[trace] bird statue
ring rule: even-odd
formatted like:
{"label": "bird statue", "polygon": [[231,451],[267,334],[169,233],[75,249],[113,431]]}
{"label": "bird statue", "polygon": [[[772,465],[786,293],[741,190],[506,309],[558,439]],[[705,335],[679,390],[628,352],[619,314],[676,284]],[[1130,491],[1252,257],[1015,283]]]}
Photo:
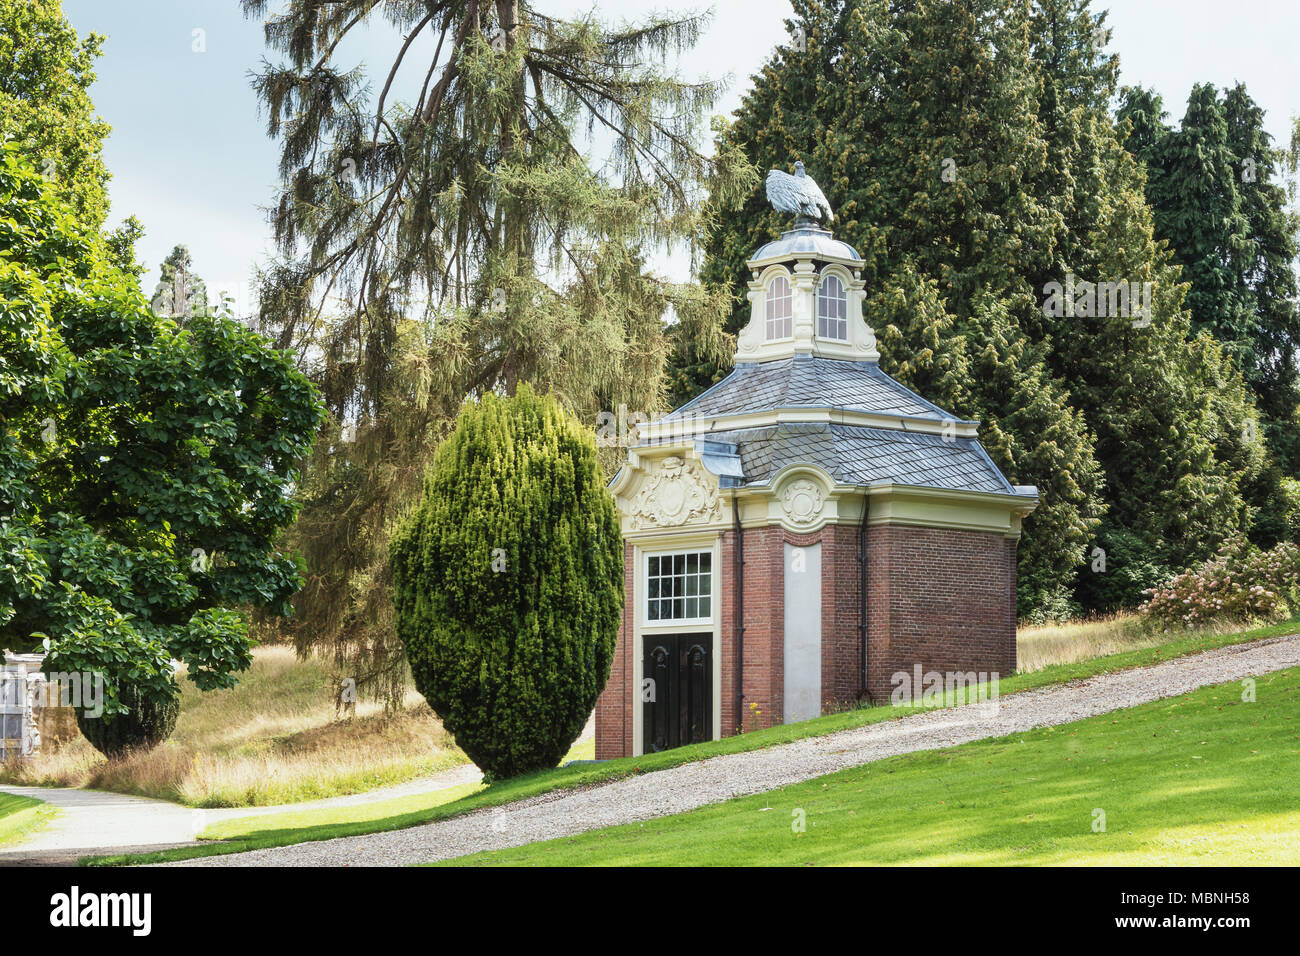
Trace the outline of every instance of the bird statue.
{"label": "bird statue", "polygon": [[795,162],[795,174],[791,175],[776,169],[770,171],[766,179],[767,197],[777,211],[797,214],[796,228],[804,227],[833,221],[833,213],[827,200],[815,181],[806,174],[803,161]]}

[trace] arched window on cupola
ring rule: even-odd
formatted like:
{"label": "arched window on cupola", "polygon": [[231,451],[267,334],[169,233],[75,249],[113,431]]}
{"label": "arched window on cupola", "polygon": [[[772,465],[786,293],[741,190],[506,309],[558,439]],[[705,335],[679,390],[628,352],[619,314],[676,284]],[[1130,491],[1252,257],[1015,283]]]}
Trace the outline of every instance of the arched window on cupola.
{"label": "arched window on cupola", "polygon": [[831,274],[823,277],[818,287],[817,302],[818,334],[819,338],[841,341],[847,340],[847,298],[843,283],[838,276]]}
{"label": "arched window on cupola", "polygon": [[788,338],[793,336],[792,321],[792,296],[789,280],[783,275],[778,275],[768,285],[766,297],[766,339],[770,341]]}

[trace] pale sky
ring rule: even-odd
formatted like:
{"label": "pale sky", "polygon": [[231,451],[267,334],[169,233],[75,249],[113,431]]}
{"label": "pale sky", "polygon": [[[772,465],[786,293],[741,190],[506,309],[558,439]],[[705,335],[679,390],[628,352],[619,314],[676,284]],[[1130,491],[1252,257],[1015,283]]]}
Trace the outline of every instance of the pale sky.
{"label": "pale sky", "polygon": [[[137,250],[150,269],[144,280],[146,291],[156,282],[159,263],[176,243],[187,244],[211,294],[225,288],[243,303],[253,266],[270,252],[270,235],[263,209],[274,198],[278,147],[268,136],[247,76],[264,54],[261,22],[243,20],[237,0],[62,0],[69,19],[82,35],[92,30],[108,35],[92,95],[99,114],[114,128],[104,150],[112,178],[110,224],[135,213],[147,230]],[[1295,43],[1300,34],[1300,1],[1286,0],[1113,0],[1092,5],[1110,11],[1111,49],[1120,55],[1122,84],[1153,87],[1163,95],[1172,120],[1180,118],[1193,83],[1212,82],[1221,88],[1241,81],[1267,113],[1266,125],[1279,144],[1289,137],[1290,117],[1300,112],[1300,83],[1295,66]],[[684,77],[731,77],[731,87],[715,112],[728,113],[737,106],[750,78],[786,34],[782,21],[793,15],[789,0],[716,0],[712,27],[679,67]],[[386,69],[394,50],[392,33],[375,31],[345,51],[349,65],[360,59],[371,64],[370,73]],[[708,9],[707,5],[622,0],[595,8],[610,19],[635,19],[650,11]],[[593,9],[590,1],[538,0],[538,8],[557,15]],[[680,255],[662,265],[675,279],[687,279],[687,261]]]}

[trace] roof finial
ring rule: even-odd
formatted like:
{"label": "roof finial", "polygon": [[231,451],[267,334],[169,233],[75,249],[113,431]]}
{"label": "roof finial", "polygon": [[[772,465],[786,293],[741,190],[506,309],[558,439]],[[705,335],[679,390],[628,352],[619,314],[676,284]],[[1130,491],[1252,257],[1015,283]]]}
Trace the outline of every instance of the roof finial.
{"label": "roof finial", "polygon": [[776,169],[769,171],[766,182],[768,199],[777,211],[796,214],[796,228],[815,226],[833,221],[833,213],[824,195],[813,179],[807,175],[802,161],[796,161],[794,176]]}

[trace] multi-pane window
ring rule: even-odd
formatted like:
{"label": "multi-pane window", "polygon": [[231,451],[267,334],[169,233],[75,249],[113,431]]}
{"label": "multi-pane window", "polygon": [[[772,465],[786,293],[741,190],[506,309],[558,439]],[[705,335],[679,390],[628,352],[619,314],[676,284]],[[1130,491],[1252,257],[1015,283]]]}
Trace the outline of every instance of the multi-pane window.
{"label": "multi-pane window", "polygon": [[819,285],[817,300],[818,330],[818,337],[843,341],[847,339],[847,299],[844,286],[841,280],[833,275],[826,275]]}
{"label": "multi-pane window", "polygon": [[786,276],[777,276],[769,285],[766,298],[766,340],[776,340],[792,337],[792,298],[790,284]]}
{"label": "multi-pane window", "polygon": [[707,550],[652,554],[647,556],[646,589],[646,622],[709,622],[712,618],[712,552]]}

